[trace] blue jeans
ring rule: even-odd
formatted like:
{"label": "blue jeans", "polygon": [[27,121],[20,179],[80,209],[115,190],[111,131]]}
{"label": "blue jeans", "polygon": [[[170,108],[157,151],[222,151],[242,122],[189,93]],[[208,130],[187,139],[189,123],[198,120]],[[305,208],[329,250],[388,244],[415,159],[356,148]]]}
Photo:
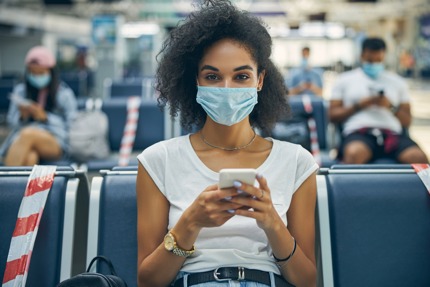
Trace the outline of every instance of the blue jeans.
{"label": "blue jeans", "polygon": [[[237,281],[233,280],[222,282],[210,282],[194,285],[191,286],[194,287],[222,287],[220,286],[227,287],[275,287],[274,274],[270,272],[271,278],[271,286],[265,284],[249,281]],[[180,271],[177,276],[177,280],[186,280],[186,276],[191,273],[189,273]],[[184,284],[185,287],[189,286]]]}

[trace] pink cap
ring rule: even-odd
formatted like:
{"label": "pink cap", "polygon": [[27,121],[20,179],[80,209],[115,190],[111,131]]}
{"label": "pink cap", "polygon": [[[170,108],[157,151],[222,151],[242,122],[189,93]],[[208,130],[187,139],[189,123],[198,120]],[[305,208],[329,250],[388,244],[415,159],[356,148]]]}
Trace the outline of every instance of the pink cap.
{"label": "pink cap", "polygon": [[25,64],[27,65],[32,64],[36,64],[47,68],[51,68],[55,66],[56,62],[56,60],[54,56],[50,50],[43,46],[36,46],[32,48],[28,51],[28,52],[25,59]]}

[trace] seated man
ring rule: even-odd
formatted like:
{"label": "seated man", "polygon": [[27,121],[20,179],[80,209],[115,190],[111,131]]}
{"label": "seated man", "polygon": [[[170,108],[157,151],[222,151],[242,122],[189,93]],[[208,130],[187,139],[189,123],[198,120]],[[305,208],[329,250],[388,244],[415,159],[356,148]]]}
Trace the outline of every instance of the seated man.
{"label": "seated man", "polygon": [[320,72],[309,65],[310,49],[309,47],[304,47],[302,50],[302,59],[301,66],[291,72],[291,76],[288,78],[287,85],[289,92],[289,96],[306,94],[311,95],[322,96],[322,87],[323,85]]}
{"label": "seated man", "polygon": [[362,43],[361,66],[353,70],[340,75],[334,86],[330,102],[329,115],[331,121],[335,123],[341,123],[343,127],[342,133],[343,137],[339,151],[339,155],[344,163],[363,164],[382,157],[394,159],[402,163],[427,163],[428,159],[425,154],[414,141],[402,132],[409,127],[411,120],[410,101],[406,84],[402,78],[392,73],[385,71],[383,63],[386,50],[386,46],[383,40],[379,38],[368,38]]}

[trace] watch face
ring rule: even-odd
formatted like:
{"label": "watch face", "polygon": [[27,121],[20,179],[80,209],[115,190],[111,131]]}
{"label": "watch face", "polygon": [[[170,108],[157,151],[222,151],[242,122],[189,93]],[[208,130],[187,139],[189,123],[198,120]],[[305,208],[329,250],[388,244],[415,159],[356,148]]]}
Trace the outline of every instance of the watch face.
{"label": "watch face", "polygon": [[175,243],[175,241],[172,235],[170,233],[166,235],[164,239],[164,245],[166,250],[171,251],[173,250]]}

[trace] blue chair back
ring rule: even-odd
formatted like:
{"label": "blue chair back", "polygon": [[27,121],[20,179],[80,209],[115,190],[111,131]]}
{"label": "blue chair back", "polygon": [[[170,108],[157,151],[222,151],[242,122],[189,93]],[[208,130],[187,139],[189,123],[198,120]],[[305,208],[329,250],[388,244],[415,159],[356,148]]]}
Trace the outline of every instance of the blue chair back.
{"label": "blue chair back", "polygon": [[[139,118],[135,141],[133,148],[133,150],[142,150],[155,143],[164,139],[164,113],[158,106],[157,101],[142,101],[139,110]],[[127,117],[127,98],[115,98],[113,99],[107,99],[103,101],[102,111],[105,112],[109,120],[109,142],[112,151],[119,151]]]}
{"label": "blue chair back", "polygon": [[[313,116],[315,120],[317,129],[318,139],[319,146],[321,150],[327,149],[327,143],[326,134],[328,123],[327,107],[325,101],[319,97],[314,96],[310,96],[311,102],[313,109]],[[296,114],[300,115],[304,113],[305,111],[302,100],[302,96],[295,96],[290,98],[289,99],[289,103],[291,108],[292,116]]]}
{"label": "blue chair back", "polygon": [[[104,99],[101,106],[101,110],[107,115],[109,124],[108,139],[111,151],[111,157],[104,159],[98,159],[90,160],[85,163],[87,171],[95,171],[111,169],[118,164],[118,153],[120,149],[125,126],[127,119],[127,104],[128,98],[122,97],[114,98]],[[139,109],[139,116],[135,138],[135,140],[132,151],[140,152],[151,145],[165,139],[166,135],[166,116],[163,110],[158,107],[158,103],[154,100],[142,100]],[[129,165],[137,165],[137,161],[133,155],[130,159]],[[82,102],[83,109],[87,102]]]}
{"label": "blue chair back", "polygon": [[390,170],[374,169],[361,170],[351,169],[329,170],[328,175],[318,175],[318,204],[319,226],[321,237],[322,266],[324,286],[347,286],[351,287],[360,286],[430,286],[430,277],[428,272],[430,268],[430,245],[427,241],[430,237],[430,197],[422,182],[412,169],[394,169]]}
{"label": "blue chair back", "polygon": [[8,110],[10,100],[9,99],[10,94],[13,90],[14,86],[17,82],[13,79],[0,79],[0,112],[3,113],[7,112]]}
{"label": "blue chair back", "polygon": [[[102,178],[98,177],[93,179],[93,186],[91,191],[90,210],[90,220],[89,229],[87,263],[96,255],[103,255],[109,258],[112,262],[118,275],[125,280],[129,287],[137,286],[137,217],[136,194],[136,180],[137,170],[135,167],[134,171],[115,171],[107,172]],[[109,271],[105,265],[102,264],[97,267],[97,270],[104,273]]]}
{"label": "blue chair back", "polygon": [[[75,219],[75,212],[76,198],[88,192],[88,185],[85,192],[78,195],[77,185],[74,185],[70,179],[75,177],[75,173],[71,167],[58,167],[57,172],[44,209],[38,232],[32,254],[27,281],[27,286],[38,287],[55,286],[62,280],[82,271],[85,263],[84,258],[86,243],[86,223],[76,219],[83,219],[79,216]],[[25,190],[29,175],[32,167],[0,167],[0,243],[0,273],[3,277],[8,253],[20,206]],[[76,238],[83,239],[74,232],[84,225],[85,242],[74,242]],[[88,207],[80,206],[80,211],[84,214]],[[81,258],[74,258],[75,255]]]}
{"label": "blue chair back", "polygon": [[110,98],[120,97],[141,96],[143,95],[144,90],[143,81],[140,77],[136,79],[131,79],[116,81],[111,82],[110,87],[108,87],[109,91],[109,94]]}

